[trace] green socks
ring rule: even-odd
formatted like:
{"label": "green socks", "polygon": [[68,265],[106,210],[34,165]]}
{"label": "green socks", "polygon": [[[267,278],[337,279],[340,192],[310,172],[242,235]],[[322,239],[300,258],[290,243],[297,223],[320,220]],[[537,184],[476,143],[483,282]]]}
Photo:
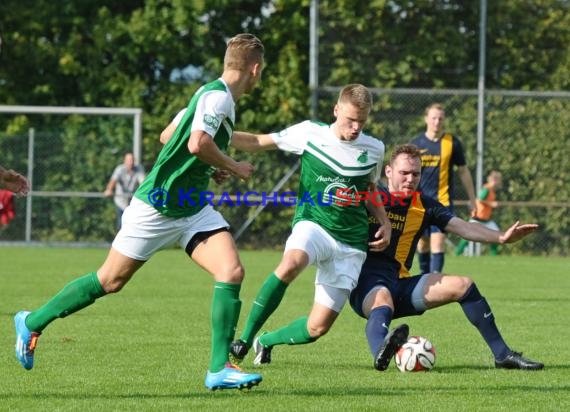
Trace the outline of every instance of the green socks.
{"label": "green socks", "polygon": [[[457,246],[455,250],[455,255],[458,256],[462,255],[464,250],[467,246],[469,242],[465,239],[461,239]],[[489,254],[492,256],[497,256],[499,253],[499,245],[494,243],[491,243],[488,245],[489,249]]]}
{"label": "green socks", "polygon": [[263,335],[259,338],[259,342],[266,347],[284,344],[293,345],[307,344],[313,342],[317,339],[310,336],[307,327],[308,316],[304,316],[292,322],[288,325],[275,331]]}
{"label": "green socks", "polygon": [[[30,313],[26,319],[26,326],[32,331],[40,333],[54,320],[58,318],[63,318],[88,306],[106,294],[98,280],[96,272],[92,272],[69,283],[56,295],[40,308]],[[210,371],[216,372],[224,368],[228,360],[229,346],[235,335],[235,330],[241,307],[241,302],[238,297],[241,285],[216,282],[213,296],[211,312],[212,334],[212,353],[210,367]]]}
{"label": "green socks", "polygon": [[455,249],[455,255],[458,256],[462,255],[464,251],[468,244],[468,241],[464,239],[461,239]]}
{"label": "green socks", "polygon": [[92,272],[84,276],[76,279],[68,284],[56,295],[40,308],[30,313],[25,322],[29,330],[36,332],[41,333],[45,327],[57,318],[63,318],[92,304],[98,298],[106,294],[98,280],[96,272]]}
{"label": "green socks", "polygon": [[250,312],[247,319],[245,327],[240,339],[245,342],[248,348],[252,346],[254,338],[270,315],[272,314],[279,305],[289,284],[282,281],[272,272],[263,284],[254,301]]}
{"label": "green socks", "polygon": [[234,338],[236,327],[241,307],[241,301],[239,300],[240,284],[232,284],[220,282],[216,282],[214,288],[211,310],[211,328],[212,332],[210,370],[212,372],[218,372],[224,368],[229,359],[229,348],[230,344]]}

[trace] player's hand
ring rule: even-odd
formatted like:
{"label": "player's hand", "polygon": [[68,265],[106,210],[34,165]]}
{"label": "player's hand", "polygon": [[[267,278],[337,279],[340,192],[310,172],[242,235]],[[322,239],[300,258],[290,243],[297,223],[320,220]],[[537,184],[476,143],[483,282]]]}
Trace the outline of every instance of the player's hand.
{"label": "player's hand", "polygon": [[27,178],[13,170],[7,170],[1,174],[0,179],[0,187],[1,187],[14,193],[19,196],[25,195],[29,192],[30,188]]}
{"label": "player's hand", "polygon": [[228,170],[220,169],[216,169],[212,175],[211,177],[216,182],[214,183],[220,184],[226,181],[231,175],[231,174]]}
{"label": "player's hand", "polygon": [[538,230],[539,226],[536,224],[522,224],[518,221],[508,229],[504,234],[499,237],[499,241],[501,244],[508,243],[513,243]]}
{"label": "player's hand", "polygon": [[387,225],[381,225],[375,235],[375,239],[378,239],[368,243],[370,251],[375,252],[379,252],[385,250],[389,246],[391,237],[391,226]]}
{"label": "player's hand", "polygon": [[232,174],[244,180],[249,180],[254,170],[254,166],[250,163],[245,161],[239,161],[241,162],[237,162],[237,164],[235,168],[232,172]]}

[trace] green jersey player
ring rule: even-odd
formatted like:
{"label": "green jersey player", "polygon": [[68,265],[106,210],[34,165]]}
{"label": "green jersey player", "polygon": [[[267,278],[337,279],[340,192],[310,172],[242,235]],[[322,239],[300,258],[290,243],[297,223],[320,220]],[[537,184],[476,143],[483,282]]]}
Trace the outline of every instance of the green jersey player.
{"label": "green jersey player", "polygon": [[[367,245],[367,208],[383,224],[377,234],[387,246],[390,241],[391,228],[381,202],[358,201],[367,197],[370,184],[377,179],[384,155],[384,143],[362,132],[372,105],[372,96],[367,88],[358,84],[351,84],[342,89],[334,109],[335,122],[330,125],[309,121],[294,125],[278,133],[260,135],[238,132],[234,133],[232,145],[239,149],[250,151],[278,149],[300,155],[302,166],[297,205],[292,227],[281,262],[268,277],[257,294],[241,337],[230,345],[230,354],[239,362],[253,345],[256,355],[254,364],[269,363],[272,347],[282,344],[296,345],[313,342],[328,332],[347,300],[350,292],[356,285],[360,269],[366,255]],[[317,267],[314,303],[309,315],[295,320],[282,328],[255,338],[262,325],[278,306],[288,286],[307,266],[313,264]]]}
{"label": "green jersey player", "polygon": [[179,244],[196,263],[211,274],[215,281],[211,311],[212,338],[210,363],[205,382],[208,389],[253,387],[261,381],[261,375],[245,373],[229,363],[228,347],[233,339],[241,304],[239,293],[244,273],[233,239],[228,230],[228,224],[218,212],[208,205],[195,205],[193,193],[206,189],[212,167],[226,169],[239,178],[248,179],[254,170],[249,162],[238,162],[225,154],[232,132],[235,119],[235,103],[240,96],[251,91],[260,79],[263,67],[264,47],[258,38],[250,34],[239,34],[229,40],[224,58],[224,70],[220,78],[201,87],[192,98],[179,125],[163,147],[153,168],[136,193],[123,215],[121,228],[114,240],[106,260],[99,269],[69,283],[56,295],[36,311],[19,311],[15,316],[16,336],[16,356],[24,368],[30,370],[33,366],[35,349],[40,334],[53,320],[67,316],[94,303],[97,298],[120,291],[143,264],[158,250],[172,244]]}

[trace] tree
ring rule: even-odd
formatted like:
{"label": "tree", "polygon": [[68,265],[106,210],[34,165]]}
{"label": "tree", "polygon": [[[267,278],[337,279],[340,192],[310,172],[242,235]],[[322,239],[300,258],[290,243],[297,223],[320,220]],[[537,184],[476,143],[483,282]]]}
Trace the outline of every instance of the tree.
{"label": "tree", "polygon": [[[239,32],[251,32],[261,37],[266,47],[266,63],[261,87],[239,102],[236,123],[238,129],[262,132],[275,131],[310,117],[309,64],[309,0],[198,0],[194,1],[176,0],[69,0],[65,2],[3,0],[0,4],[0,35],[4,44],[0,60],[0,101],[9,104],[72,106],[141,107],[144,112],[143,134],[144,162],[149,168],[161,148],[158,134],[201,84],[221,74],[226,39]],[[319,121],[331,121],[336,87],[356,82],[379,88],[475,89],[478,79],[480,1],[436,0],[417,1],[391,0],[320,0],[319,55]],[[514,0],[507,2],[488,2],[486,85],[488,89],[568,90],[570,79],[570,15],[567,2],[556,0]],[[93,191],[109,164],[115,164],[109,148],[74,158],[68,155],[104,133],[114,134],[119,148],[121,131],[129,127],[118,124],[88,125],[75,118],[62,121],[26,116],[0,117],[0,148],[15,134],[26,134],[29,126],[57,132],[63,152],[42,159],[52,171],[65,152],[70,168],[86,163],[93,172],[73,174],[63,167],[42,183],[56,185],[61,182]],[[517,111],[511,107],[496,108],[489,102],[487,139],[499,139],[491,120],[511,115],[500,124],[511,127],[507,144],[514,158],[525,156],[529,149],[523,130],[534,130],[537,139],[547,139],[549,126],[563,137],[566,107],[564,102],[550,102],[544,107],[530,100],[517,103],[529,117],[526,129],[518,127]],[[406,141],[422,126],[421,113],[433,95],[396,97],[377,94],[368,131],[391,145]],[[232,192],[247,189],[269,190],[295,162],[295,158],[276,152],[253,156],[235,152],[240,159],[249,159],[257,165],[257,173],[249,183],[230,181],[219,189]],[[476,122],[474,99],[455,96],[444,98],[452,110],[451,123],[465,137],[470,159],[474,159]],[[267,245],[271,234],[287,232],[292,208],[272,208],[256,222],[247,241],[254,245]],[[524,187],[531,177],[547,180],[558,173],[556,162],[565,162],[555,151],[548,151],[556,160],[538,170],[538,175],[519,176]],[[230,208],[225,213],[235,226],[240,224],[254,211],[250,208]],[[515,162],[488,155],[498,168],[508,170]],[[553,195],[539,186],[525,195],[530,198]],[[568,187],[570,177],[563,173],[562,185]],[[296,190],[295,177],[285,189]],[[544,133],[529,126],[544,124]]]}

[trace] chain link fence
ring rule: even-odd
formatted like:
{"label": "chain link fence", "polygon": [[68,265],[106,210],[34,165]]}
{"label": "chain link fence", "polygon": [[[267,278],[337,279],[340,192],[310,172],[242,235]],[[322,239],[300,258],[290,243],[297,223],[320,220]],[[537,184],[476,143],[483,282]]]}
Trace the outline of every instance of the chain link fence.
{"label": "chain link fence", "polygon": [[14,242],[62,244],[105,244],[113,239],[115,227],[115,209],[112,199],[103,197],[103,192],[115,166],[123,162],[123,154],[127,152],[137,153],[140,159],[140,109],[114,109],[74,108],[75,113],[69,113],[59,108],[33,108],[25,107],[16,109],[1,107],[11,112],[0,112],[0,130],[5,130],[0,136],[0,164],[26,174],[32,185],[32,191],[27,197],[13,198],[15,216],[8,224],[0,226],[0,242]]}
{"label": "chain link fence", "polygon": [[[407,143],[425,130],[424,113],[426,107],[435,101],[443,104],[446,110],[446,130],[455,135],[461,140],[467,159],[467,164],[475,180],[478,160],[482,162],[483,184],[490,170],[500,170],[503,175],[503,186],[498,193],[499,206],[492,217],[504,230],[517,221],[539,223],[540,231],[521,242],[502,248],[503,254],[556,255],[568,256],[570,242],[570,163],[567,155],[570,151],[570,137],[566,125],[570,124],[570,93],[553,92],[487,91],[485,101],[483,152],[477,153],[477,90],[373,89],[375,103],[365,130],[385,143],[387,158],[396,145]],[[236,228],[240,244],[247,247],[281,247],[288,233],[288,226],[279,223],[291,219],[293,209],[278,205],[267,205],[260,214],[260,208],[224,208],[223,213]],[[331,108],[338,96],[339,87],[323,87],[318,90],[318,119],[327,122],[334,121]],[[456,175],[455,188],[456,214],[468,220],[467,195]],[[298,182],[297,171],[281,190],[296,190]],[[252,160],[259,165],[275,164],[275,158],[266,159],[262,157]],[[269,181],[261,190],[270,191],[275,182]],[[460,240],[456,237],[449,235],[450,247]],[[294,168],[295,159],[281,159]]]}
{"label": "chain link fence", "polygon": [[[494,212],[493,218],[504,230],[516,221],[540,223],[540,232],[524,241],[504,249],[506,253],[520,253],[542,255],[567,255],[570,244],[570,162],[567,153],[570,153],[570,134],[567,127],[570,122],[570,92],[539,93],[512,91],[487,91],[484,104],[484,134],[482,160],[483,180],[491,170],[500,170],[503,175],[503,186],[497,194],[501,206]],[[375,103],[367,128],[370,133],[385,142],[388,156],[396,145],[408,142],[425,130],[424,113],[426,107],[435,101],[444,105],[446,112],[445,129],[460,139],[467,157],[467,164],[475,180],[478,156],[477,149],[477,90],[429,90],[407,89],[386,90],[374,89]],[[467,196],[461,183],[456,175],[455,187],[456,211],[459,217],[468,218]],[[338,93],[339,88],[327,88],[320,92],[319,101],[330,104]],[[327,106],[321,106],[321,113],[325,113]],[[452,236],[451,241],[458,240]]]}
{"label": "chain link fence", "polygon": [[[28,163],[30,143],[29,133],[0,134],[0,151],[2,164],[23,172],[32,169],[33,190],[29,198],[15,198],[16,218],[0,229],[0,242],[32,242],[78,244],[108,243],[114,236],[114,208],[111,200],[101,194],[113,169],[122,160],[122,153],[132,150],[132,121],[126,117],[110,116],[100,118],[74,115],[58,122],[26,120],[37,126],[33,146],[33,168]],[[570,93],[533,93],[495,91],[486,93],[482,169],[485,176],[492,169],[502,171],[503,187],[498,193],[499,207],[492,216],[503,230],[516,220],[540,223],[541,231],[519,243],[504,248],[504,253],[542,255],[568,255],[570,243],[570,165],[567,155],[570,151],[570,138],[567,126],[570,122]],[[396,145],[408,142],[425,130],[423,115],[426,106],[434,102],[442,103],[446,110],[446,129],[462,141],[470,170],[475,178],[477,158],[477,94],[475,90],[388,90],[372,89],[376,100],[365,131],[386,143],[387,157]],[[288,234],[293,207],[270,204],[262,211],[253,207],[220,207],[222,212],[239,236],[240,247],[262,248],[281,248]],[[265,187],[254,189],[269,192],[277,186],[281,191],[296,190],[299,172],[294,172],[286,182],[279,182],[296,163],[295,157],[282,158],[270,153],[255,155],[253,160],[258,166],[258,172],[266,175]],[[333,121],[331,108],[336,100],[339,88],[332,87],[319,89],[319,119],[328,122]],[[467,218],[466,193],[458,180],[455,184],[458,216]],[[283,173],[276,173],[278,167],[283,168]],[[458,241],[451,235],[450,242]]]}

